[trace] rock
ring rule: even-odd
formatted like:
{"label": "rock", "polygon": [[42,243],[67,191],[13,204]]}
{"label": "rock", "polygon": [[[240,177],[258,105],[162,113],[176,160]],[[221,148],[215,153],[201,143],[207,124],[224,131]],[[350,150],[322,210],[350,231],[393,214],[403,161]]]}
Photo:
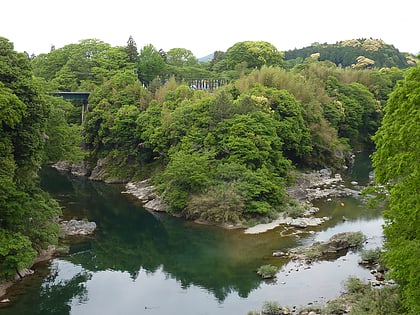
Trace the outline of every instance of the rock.
{"label": "rock", "polygon": [[277,251],[273,252],[272,256],[275,257],[288,257],[288,253],[286,252],[280,251]]}
{"label": "rock", "polygon": [[101,181],[105,181],[109,176],[108,172],[106,171],[104,166],[106,166],[107,162],[107,158],[101,158],[103,159],[98,159],[98,160],[89,177],[90,180]]}
{"label": "rock", "polygon": [[64,161],[60,161],[52,165],[52,167],[60,171],[70,172],[72,164],[70,162]]}
{"label": "rock", "polygon": [[167,205],[163,202],[163,198],[159,196],[154,199],[151,200],[144,204],[144,208],[150,210],[161,212],[166,212],[167,208]]}
{"label": "rock", "polygon": [[324,168],[326,169],[322,169],[318,171],[321,176],[331,177],[330,176],[332,175],[332,171],[330,169]]}
{"label": "rock", "polygon": [[7,299],[2,299],[0,302],[1,303],[9,303],[10,301],[10,299],[6,298]]}
{"label": "rock", "polygon": [[296,227],[302,228],[306,228],[308,225],[305,219],[306,218],[295,218],[297,219],[293,219],[291,223],[289,225]]}
{"label": "rock", "polygon": [[138,182],[130,182],[125,185],[126,190],[122,193],[127,193],[133,195],[144,203],[144,208],[150,210],[164,212],[167,210],[167,205],[163,202],[163,198],[157,195],[155,191],[156,190],[154,186],[150,184],[150,179],[148,179]]}
{"label": "rock", "polygon": [[150,196],[155,193],[155,187],[151,185],[150,184],[150,179],[147,179],[139,182],[131,182],[127,183],[125,187],[126,189],[127,190],[122,193],[127,193],[132,195],[136,197],[138,199],[144,202],[151,200]]}
{"label": "rock", "polygon": [[360,246],[359,241],[363,241],[364,236],[359,232],[342,232],[334,235],[328,240],[324,242],[315,242],[310,246],[306,248],[300,248],[294,249],[289,251],[289,255],[294,259],[301,260],[323,259],[342,253],[350,248]]}
{"label": "rock", "polygon": [[34,271],[30,269],[26,268],[23,269],[18,271],[15,276],[15,280],[21,279],[29,275],[35,274],[34,273]]}
{"label": "rock", "polygon": [[81,161],[72,164],[70,172],[74,175],[77,176],[88,176],[90,173],[90,169],[87,162],[83,161]]}
{"label": "rock", "polygon": [[71,219],[73,220],[65,221],[61,221],[60,224],[60,229],[64,235],[69,236],[84,236],[92,234],[96,229],[96,223],[94,222],[89,222],[82,220],[77,220]]}

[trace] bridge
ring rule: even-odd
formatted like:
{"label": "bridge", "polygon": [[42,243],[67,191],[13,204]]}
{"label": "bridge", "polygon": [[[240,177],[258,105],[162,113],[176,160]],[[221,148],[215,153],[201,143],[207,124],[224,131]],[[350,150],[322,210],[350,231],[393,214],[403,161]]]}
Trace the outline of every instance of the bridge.
{"label": "bridge", "polygon": [[61,97],[67,100],[75,100],[82,101],[82,109],[81,118],[82,124],[84,121],[84,116],[86,111],[88,111],[88,100],[90,93],[91,92],[54,92],[50,94],[57,97]]}

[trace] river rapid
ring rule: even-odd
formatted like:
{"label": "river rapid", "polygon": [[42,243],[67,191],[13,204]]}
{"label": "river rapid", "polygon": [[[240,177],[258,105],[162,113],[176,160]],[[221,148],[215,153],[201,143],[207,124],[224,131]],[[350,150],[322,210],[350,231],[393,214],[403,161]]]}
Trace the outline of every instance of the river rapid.
{"label": "river rapid", "polygon": [[[98,227],[95,235],[70,243],[70,255],[34,265],[35,273],[9,289],[6,296],[11,302],[0,306],[0,315],[68,314],[77,315],[104,314],[245,314],[252,310],[259,310],[265,301],[277,301],[280,305],[299,308],[311,304],[321,304],[332,298],[337,297],[343,289],[343,283],[350,275],[366,279],[373,279],[369,270],[359,266],[360,252],[350,252],[336,259],[318,262],[308,265],[271,256],[273,251],[282,251],[326,240],[336,233],[361,230],[368,238],[364,248],[376,248],[382,244],[382,223],[381,208],[371,209],[359,198],[349,197],[313,202],[321,210],[315,216],[332,218],[320,226],[301,229],[281,226],[260,234],[245,234],[243,229],[227,230],[213,226],[201,225],[165,215],[146,211],[132,198],[120,192],[125,189],[119,185],[109,185],[70,176],[51,169],[45,169],[42,173],[42,185],[62,206],[65,219],[85,219],[96,222]],[[367,184],[370,167],[368,154],[356,156],[355,166],[343,173],[348,185],[354,180],[363,185]],[[263,281],[256,275],[256,269],[263,264],[273,264],[280,268],[275,281]]]}

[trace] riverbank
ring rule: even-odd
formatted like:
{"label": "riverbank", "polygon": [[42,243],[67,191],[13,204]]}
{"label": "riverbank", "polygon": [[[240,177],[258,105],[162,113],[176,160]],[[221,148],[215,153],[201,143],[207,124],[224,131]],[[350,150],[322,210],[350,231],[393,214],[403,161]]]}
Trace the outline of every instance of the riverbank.
{"label": "riverbank", "polygon": [[[66,248],[58,247],[60,246],[50,245],[45,249],[41,250],[36,257],[29,268],[26,268],[16,273],[14,277],[14,280],[2,283],[0,283],[0,303],[8,303],[11,301],[7,298],[3,299],[3,297],[7,295],[7,290],[11,287],[18,281],[22,280],[26,277],[31,275],[35,272],[31,268],[35,265],[41,262],[48,261],[54,258],[54,257],[58,257],[64,254],[67,254]],[[60,221],[60,227],[59,236],[61,240],[68,237],[82,237],[87,236],[93,234],[96,229],[96,223],[83,220],[79,220],[71,219],[73,220],[65,221],[67,220]]]}

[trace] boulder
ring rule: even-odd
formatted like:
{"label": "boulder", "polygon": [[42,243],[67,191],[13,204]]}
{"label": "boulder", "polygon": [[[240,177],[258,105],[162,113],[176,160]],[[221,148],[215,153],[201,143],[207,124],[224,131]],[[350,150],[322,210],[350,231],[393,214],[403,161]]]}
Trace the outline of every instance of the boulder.
{"label": "boulder", "polygon": [[96,223],[82,220],[78,220],[72,219],[73,220],[65,221],[61,221],[60,224],[60,229],[65,236],[84,236],[92,234],[96,229]]}
{"label": "boulder", "polygon": [[156,188],[151,184],[150,179],[148,179],[138,182],[130,182],[125,185],[126,190],[122,193],[127,193],[132,195],[144,203],[144,208],[148,210],[163,212],[167,212],[167,206],[164,202],[162,197],[156,194]]}

